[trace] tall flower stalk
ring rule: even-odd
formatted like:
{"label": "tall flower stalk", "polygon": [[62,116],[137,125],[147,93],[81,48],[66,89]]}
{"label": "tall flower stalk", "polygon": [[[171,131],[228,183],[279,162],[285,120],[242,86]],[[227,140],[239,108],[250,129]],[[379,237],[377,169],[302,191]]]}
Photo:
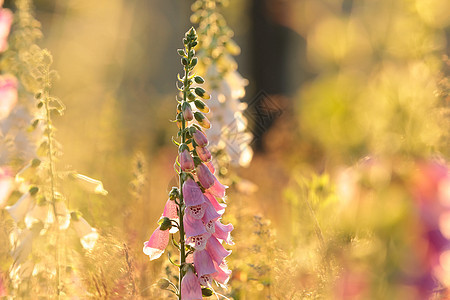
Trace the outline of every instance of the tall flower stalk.
{"label": "tall flower stalk", "polygon": [[183,40],[184,48],[178,50],[184,70],[184,76],[177,76],[181,84],[177,107],[176,122],[178,126],[178,138],[173,140],[178,147],[178,157],[175,164],[175,169],[179,176],[179,186],[172,188],[158,227],[148,241],[144,243],[144,252],[152,260],[160,257],[168,245],[171,233],[179,232],[179,239],[177,243],[172,235],[172,240],[180,255],[178,264],[169,260],[179,268],[179,281],[177,285],[164,278],[161,286],[175,293],[180,300],[201,299],[202,295],[209,296],[213,294],[219,295],[212,286],[213,280],[220,286],[225,286],[229,280],[231,272],[227,267],[225,259],[232,251],[226,251],[222,244],[222,240],[229,245],[233,244],[229,233],[233,230],[232,224],[224,225],[219,221],[226,207],[224,203],[226,186],[222,185],[214,175],[214,168],[210,161],[211,155],[207,147],[209,142],[203,130],[210,128],[210,123],[204,112],[208,111],[207,105],[202,101],[210,97],[200,85],[204,83],[204,79],[193,72],[198,61],[194,48],[198,44],[196,30],[192,27],[185,35]]}
{"label": "tall flower stalk", "polygon": [[[72,270],[75,261],[73,256],[67,256],[69,226],[78,235],[82,247],[89,250],[93,248],[99,234],[81,216],[79,212],[71,211],[67,200],[61,189],[62,180],[69,177],[91,192],[103,195],[107,194],[100,181],[72,172],[61,172],[57,166],[62,147],[55,138],[56,130],[53,123],[53,117],[57,114],[62,115],[65,107],[62,102],[51,94],[51,87],[57,75],[56,71],[51,69],[53,59],[49,51],[38,46],[37,41],[42,35],[38,23],[31,14],[31,0],[17,0],[15,20],[8,48],[2,55],[0,62],[1,70],[15,76],[18,80],[13,80],[2,88],[3,99],[8,100],[8,119],[0,120],[1,129],[5,143],[10,140],[18,145],[14,147],[9,147],[8,151],[0,151],[0,161],[9,165],[1,170],[3,186],[0,198],[0,207],[10,203],[5,209],[13,220],[13,228],[10,235],[12,263],[9,272],[11,287],[11,296],[22,297],[29,295],[31,290],[36,295],[51,295],[56,298],[69,295],[74,288],[67,270]],[[21,195],[18,200],[8,199],[14,189],[14,195]],[[79,296],[85,293],[78,288],[76,292]],[[12,110],[9,103],[18,102]],[[15,93],[6,90],[14,87]],[[25,138],[17,139],[18,135]],[[11,101],[13,95],[16,99]]]}
{"label": "tall flower stalk", "polygon": [[224,0],[196,0],[192,6],[192,12],[191,21],[198,24],[198,31],[200,43],[200,49],[198,53],[199,63],[199,72],[206,80],[208,89],[212,95],[209,105],[212,114],[212,129],[209,135],[216,163],[220,166],[219,170],[224,170],[230,166],[239,167],[248,167],[254,155],[250,144],[254,138],[248,130],[248,121],[244,113],[248,105],[240,100],[245,96],[245,87],[249,81],[244,79],[238,71],[238,66],[234,57],[240,53],[240,48],[232,38],[234,33],[219,10],[224,4]]}

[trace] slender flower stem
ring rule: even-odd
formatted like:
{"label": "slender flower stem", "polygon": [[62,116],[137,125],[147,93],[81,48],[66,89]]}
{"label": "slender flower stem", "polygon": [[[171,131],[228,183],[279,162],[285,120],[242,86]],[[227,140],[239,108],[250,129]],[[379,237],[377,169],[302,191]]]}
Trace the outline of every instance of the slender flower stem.
{"label": "slender flower stem", "polygon": [[[179,212],[178,210],[179,218],[180,245],[180,259],[179,282],[179,299],[181,300],[181,283],[183,276],[183,265],[186,261],[185,240],[184,223],[183,225],[184,209],[183,211],[184,204],[182,188],[184,181],[181,171],[179,178],[180,184],[179,191],[180,189],[180,195]],[[184,72],[183,95],[183,103],[187,101],[187,93],[189,90],[189,86],[190,84],[188,79],[189,71],[189,64],[191,59],[190,50],[192,48],[188,45],[188,63],[184,67]],[[186,122],[183,115],[180,122],[182,123],[181,130],[181,141],[184,145],[186,141],[186,131],[185,133],[186,126]]]}
{"label": "slender flower stem", "polygon": [[50,80],[49,75],[49,70],[47,69],[45,73],[46,83],[47,83],[44,89],[44,93],[43,97],[44,101],[44,105],[46,113],[46,124],[47,146],[47,154],[49,162],[49,173],[51,189],[51,204],[53,208],[54,217],[57,231],[55,252],[57,266],[56,271],[57,288],[57,292],[58,300],[60,297],[60,265],[59,240],[60,236],[59,231],[59,225],[58,214],[56,206],[56,185],[55,174],[54,159],[53,155],[54,151],[53,146],[53,131],[51,117],[51,111],[49,105],[49,84]]}

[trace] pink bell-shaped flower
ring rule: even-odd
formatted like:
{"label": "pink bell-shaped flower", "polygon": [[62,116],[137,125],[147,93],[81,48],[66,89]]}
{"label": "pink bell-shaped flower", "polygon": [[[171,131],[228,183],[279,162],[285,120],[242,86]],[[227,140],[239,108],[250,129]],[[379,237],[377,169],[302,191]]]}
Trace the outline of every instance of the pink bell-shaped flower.
{"label": "pink bell-shaped flower", "polygon": [[202,131],[198,130],[196,130],[193,134],[194,141],[195,141],[198,146],[203,147],[207,146],[208,144],[208,140],[206,136]]}
{"label": "pink bell-shaped flower", "polygon": [[[16,104],[18,99],[17,90],[17,80],[13,77],[0,76],[0,120],[6,118],[10,113]],[[0,11],[0,52],[2,45],[1,28],[2,18],[2,11]]]}
{"label": "pink bell-shaped flower", "polygon": [[188,102],[184,102],[183,105],[182,110],[183,116],[186,121],[192,121],[194,117],[191,106],[190,105]]}
{"label": "pink bell-shaped flower", "polygon": [[177,206],[175,202],[175,201],[168,199],[166,202],[163,213],[162,215],[170,219],[178,219]]}
{"label": "pink bell-shaped flower", "polygon": [[231,232],[234,228],[232,224],[231,223],[226,225],[222,224],[218,219],[216,222],[215,220],[215,230],[213,234],[217,239],[222,240],[229,245],[234,245],[234,243],[232,240],[231,236]]}
{"label": "pink bell-shaped flower", "polygon": [[219,265],[222,263],[225,258],[226,257],[231,254],[231,251],[226,250],[223,246],[217,239],[216,237],[212,236],[208,239],[208,241],[206,247],[206,249],[209,253],[212,259]]}
{"label": "pink bell-shaped flower", "polygon": [[216,272],[213,261],[207,250],[196,250],[193,255],[194,263],[197,274],[200,277],[204,275],[212,274]]}
{"label": "pink bell-shaped flower", "polygon": [[200,219],[196,219],[189,215],[190,214],[185,214],[184,217],[184,227],[185,233],[187,238],[199,235],[206,233],[206,231],[205,227]]}
{"label": "pink bell-shaped flower", "polygon": [[217,282],[222,284],[225,285],[227,284],[230,278],[232,271],[228,269],[228,267],[225,261],[223,261],[222,264],[218,265],[214,262],[215,270],[216,268],[216,273],[212,274],[212,276]]}
{"label": "pink bell-shaped flower", "polygon": [[215,177],[208,168],[207,166],[202,163],[198,165],[196,170],[197,172],[197,176],[200,183],[203,187],[203,188],[208,189],[212,187],[214,185],[215,181]]}
{"label": "pink bell-shaped flower", "polygon": [[205,197],[202,192],[200,188],[197,184],[192,178],[189,178],[183,183],[182,190],[184,202],[186,206],[190,206],[199,205],[205,202]]}
{"label": "pink bell-shaped flower", "polygon": [[198,147],[197,146],[196,151],[199,157],[203,162],[207,162],[211,160],[211,156],[212,158],[210,151],[206,148],[208,147]]}
{"label": "pink bell-shaped flower", "polygon": [[[172,220],[178,221],[178,215],[177,206],[175,202],[175,201],[168,199],[166,202],[162,216],[165,217],[166,217]],[[176,233],[178,230],[179,229],[175,226],[171,226],[170,230],[169,228],[169,233]]]}
{"label": "pink bell-shaped flower", "polygon": [[13,183],[14,183],[12,171],[7,167],[0,167],[0,209],[4,206],[10,195],[13,189]]}
{"label": "pink bell-shaped flower", "polygon": [[143,252],[147,255],[148,255],[150,260],[154,260],[158,258],[164,253],[165,249],[168,245],[169,241],[169,230],[162,231],[159,227],[153,232],[149,240],[150,241],[144,242]]}
{"label": "pink bell-shaped flower", "polygon": [[197,277],[194,273],[191,268],[188,268],[188,269],[181,282],[181,299],[184,300],[202,300],[202,293],[200,285]]}
{"label": "pink bell-shaped flower", "polygon": [[185,149],[179,154],[179,162],[182,170],[188,172],[193,171],[195,167],[193,159],[189,151]]}

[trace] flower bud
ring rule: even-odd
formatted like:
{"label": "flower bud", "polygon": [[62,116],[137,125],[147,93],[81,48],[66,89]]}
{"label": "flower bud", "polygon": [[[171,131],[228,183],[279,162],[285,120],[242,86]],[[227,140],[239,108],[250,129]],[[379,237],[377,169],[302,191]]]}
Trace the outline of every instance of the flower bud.
{"label": "flower bud", "polygon": [[157,283],[157,284],[160,289],[167,289],[169,287],[170,283],[170,281],[169,280],[165,278],[161,278]]}
{"label": "flower bud", "polygon": [[196,89],[195,87],[195,92],[199,97],[203,97],[206,92],[203,88],[199,87],[197,87]]}
{"label": "flower bud", "polygon": [[170,229],[172,226],[171,220],[167,217],[162,217],[158,222],[158,223],[160,226],[160,230],[164,231]]}
{"label": "flower bud", "polygon": [[195,57],[194,57],[191,62],[190,65],[190,67],[193,67],[197,65],[198,59]]}
{"label": "flower bud", "polygon": [[193,119],[193,113],[190,104],[188,102],[184,102],[182,106],[182,110],[183,116],[186,121],[192,121]]}
{"label": "flower bud", "polygon": [[172,187],[172,189],[169,194],[169,198],[170,200],[174,200],[178,198],[179,198],[179,189],[176,187]]}
{"label": "flower bud", "polygon": [[199,158],[204,162],[207,162],[211,160],[211,154],[209,150],[205,147],[197,147],[196,150],[197,153]]}
{"label": "flower bud", "polygon": [[213,291],[209,288],[202,288],[202,295],[206,297],[209,297],[213,295]]}
{"label": "flower bud", "polygon": [[210,122],[203,114],[199,112],[195,112],[194,114],[194,118],[196,119],[200,126],[201,126],[206,129],[209,129],[211,126]]}
{"label": "flower bud", "polygon": [[202,112],[204,113],[208,113],[210,110],[209,108],[203,101],[199,100],[195,100],[194,103],[197,109]]}
{"label": "flower bud", "polygon": [[214,176],[205,164],[202,163],[197,166],[197,176],[200,183],[203,187],[203,188],[208,189],[214,185],[215,179],[214,181],[215,177]]}
{"label": "flower bud", "polygon": [[203,78],[200,76],[196,76],[195,75],[194,80],[197,84],[203,84],[205,82]]}
{"label": "flower bud", "polygon": [[188,172],[195,170],[193,169],[195,168],[193,159],[189,151],[185,149],[179,154],[179,162],[182,170]]}
{"label": "flower bud", "polygon": [[198,146],[203,147],[207,146],[208,144],[208,140],[206,136],[202,131],[198,130],[196,130],[193,134],[194,141],[196,142]]}

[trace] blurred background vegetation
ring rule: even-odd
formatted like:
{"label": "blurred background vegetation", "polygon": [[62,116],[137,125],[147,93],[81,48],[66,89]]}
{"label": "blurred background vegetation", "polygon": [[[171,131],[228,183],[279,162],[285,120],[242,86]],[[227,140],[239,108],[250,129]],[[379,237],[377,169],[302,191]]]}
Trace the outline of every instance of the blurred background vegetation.
{"label": "blurred background vegetation", "polygon": [[[404,173],[412,173],[411,161],[437,156],[449,158],[449,100],[444,55],[449,55],[450,21],[450,2],[446,0],[374,0],[370,1],[332,0],[232,0],[222,11],[241,48],[241,55],[237,57],[240,73],[250,81],[243,101],[249,104],[248,116],[254,116],[256,107],[262,103],[269,104],[269,119],[261,126],[257,118],[249,117],[255,155],[249,168],[233,170],[245,180],[232,188],[228,197],[230,208],[227,218],[235,224],[235,247],[229,263],[233,272],[231,296],[240,299],[412,299],[421,293],[404,289],[393,292],[391,287],[406,249],[414,248],[407,237],[414,214]],[[61,164],[101,180],[109,193],[107,197],[90,196],[71,191],[82,212],[105,237],[109,236],[119,245],[125,244],[133,260],[139,290],[143,293],[163,272],[163,260],[150,263],[142,252],[142,244],[152,232],[172,185],[176,183],[172,165],[177,152],[170,142],[177,129],[169,120],[175,116],[176,73],[181,71],[176,50],[186,29],[190,27],[191,1],[161,0],[36,0],[36,18],[41,22],[44,36],[41,46],[50,50],[61,79],[56,84],[53,92],[68,106],[64,116],[56,120],[57,138],[65,148]],[[358,182],[365,181],[362,199],[371,199],[357,208],[340,200],[339,186],[343,170],[353,165]],[[335,278],[349,281],[356,291],[340,290]],[[371,156],[376,162],[367,167],[361,159]],[[396,248],[388,242],[393,240],[402,245]]]}

